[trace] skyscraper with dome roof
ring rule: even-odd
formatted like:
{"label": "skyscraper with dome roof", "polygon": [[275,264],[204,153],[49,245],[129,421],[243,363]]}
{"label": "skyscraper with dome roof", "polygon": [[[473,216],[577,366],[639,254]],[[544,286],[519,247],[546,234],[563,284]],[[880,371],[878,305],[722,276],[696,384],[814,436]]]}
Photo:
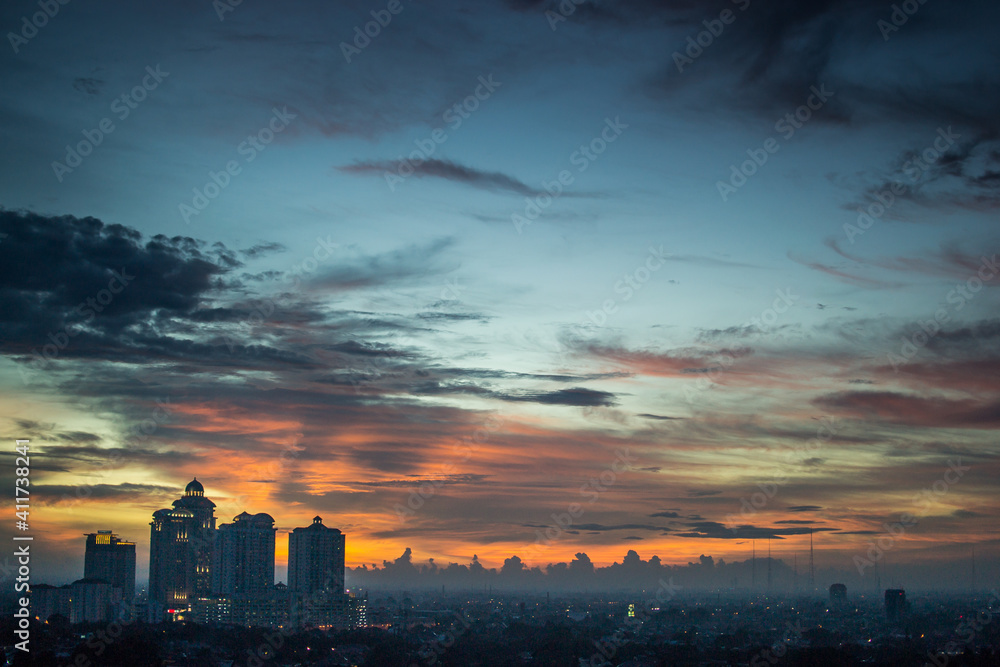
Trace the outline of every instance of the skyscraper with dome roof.
{"label": "skyscraper with dome roof", "polygon": [[216,534],[215,503],[206,498],[203,485],[195,478],[187,485],[183,496],[172,503],[173,509],[160,509],[153,513],[151,524],[149,579],[149,598],[151,602],[163,604],[167,608],[186,608],[193,599],[210,595],[211,589],[211,573],[213,550]]}

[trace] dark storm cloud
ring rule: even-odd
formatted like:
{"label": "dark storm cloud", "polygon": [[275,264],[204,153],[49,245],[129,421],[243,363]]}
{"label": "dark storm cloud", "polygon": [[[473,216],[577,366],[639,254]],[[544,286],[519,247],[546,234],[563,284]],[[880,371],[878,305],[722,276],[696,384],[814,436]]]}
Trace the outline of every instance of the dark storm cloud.
{"label": "dark storm cloud", "polygon": [[641,413],[636,415],[643,418],[656,420],[667,421],[683,420],[684,418],[677,417],[673,417],[661,415],[657,415],[648,413]]}
{"label": "dark storm cloud", "polygon": [[[500,172],[481,170],[451,161],[431,158],[413,167],[413,176],[437,178],[450,181],[493,192],[507,192],[519,195],[533,197],[543,192],[531,187],[516,178]],[[362,162],[337,168],[341,171],[354,174],[370,174],[382,176],[386,173],[399,174],[401,165],[410,164],[399,161],[378,161],[374,162]]]}
{"label": "dark storm cloud", "polygon": [[[226,278],[242,265],[235,253],[219,243],[210,245],[192,238],[157,235],[145,240],[138,231],[121,225],[107,225],[93,218],[48,217],[30,213],[0,211],[0,232],[7,235],[0,244],[0,323],[5,331],[0,352],[22,360],[23,379],[67,361],[176,364],[174,371],[187,374],[210,369],[231,373],[252,368],[308,370],[355,359],[405,359],[411,354],[388,343],[365,340],[387,330],[410,331],[416,328],[403,317],[379,318],[369,314],[318,308],[313,292],[338,291],[388,285],[434,273],[439,256],[451,243],[446,239],[372,255],[348,247],[334,265],[293,291],[250,299],[244,287]],[[283,247],[264,241],[242,252],[251,258]]]}
{"label": "dark storm cloud", "polygon": [[824,508],[814,505],[799,505],[797,506],[793,506],[787,507],[788,511],[795,512],[815,512],[820,511]]}
{"label": "dark storm cloud", "polygon": [[210,248],[192,238],[155,236],[143,244],[140,233],[121,225],[107,225],[93,218],[53,217],[0,210],[0,230],[8,236],[0,244],[0,320],[6,333],[0,347],[6,353],[24,353],[33,347],[49,343],[48,335],[63,331],[77,332],[71,343],[64,346],[63,355],[92,354],[129,330],[142,338],[152,320],[189,316],[214,288],[217,281],[235,261],[231,252],[217,245]]}

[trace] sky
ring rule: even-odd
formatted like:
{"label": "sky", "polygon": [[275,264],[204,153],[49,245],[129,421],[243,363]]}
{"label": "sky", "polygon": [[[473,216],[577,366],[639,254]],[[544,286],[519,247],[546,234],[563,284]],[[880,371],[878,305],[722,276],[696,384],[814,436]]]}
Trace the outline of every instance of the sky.
{"label": "sky", "polygon": [[31,530],[37,580],[61,584],[82,577],[84,533],[109,529],[137,542],[139,580],[147,576],[150,514],[174,501],[197,476],[223,524],[244,510],[276,517],[278,579],[284,580],[288,531],[318,516],[347,533],[347,565],[372,567],[411,550],[413,562],[501,564],[515,554],[529,567],[569,561],[581,553],[605,567],[630,551],[680,565],[707,556],[741,561],[770,537],[776,558],[806,557],[812,534],[818,567],[873,576],[857,559],[920,565],[926,585],[942,572],[961,580],[974,550],[982,576],[998,576],[1000,333],[996,217],[1000,201],[996,3],[716,0],[411,2],[299,2],[293,8],[252,1],[63,4],[17,1],[0,7],[5,44],[0,51],[0,430],[6,438],[2,478],[14,479],[14,438],[30,438]]}

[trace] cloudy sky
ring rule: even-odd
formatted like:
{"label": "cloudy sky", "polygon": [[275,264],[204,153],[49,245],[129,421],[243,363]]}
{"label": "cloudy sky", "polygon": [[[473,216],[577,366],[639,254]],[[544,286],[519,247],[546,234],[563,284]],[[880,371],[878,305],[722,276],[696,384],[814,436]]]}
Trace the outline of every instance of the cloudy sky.
{"label": "cloudy sky", "polygon": [[[348,534],[348,564],[379,563],[411,548],[416,560],[500,563],[514,553],[531,565],[570,560],[579,551],[606,565],[630,549],[671,562],[748,556],[751,540],[772,537],[776,555],[804,554],[813,530],[822,567],[850,569],[880,537],[892,562],[938,562],[958,573],[976,548],[984,570],[996,569],[1000,344],[996,217],[1000,201],[997,4],[989,2],[907,4],[912,16],[886,2],[721,0],[411,2],[301,2],[291,9],[260,2],[68,3],[48,18],[34,1],[0,7],[6,42],[0,61],[0,402],[4,437],[31,439],[31,528],[36,537],[36,576],[57,584],[82,576],[83,533],[108,528],[138,541],[139,579],[146,577],[149,519],[197,475],[225,522],[244,510],[277,517],[280,579],[289,530],[319,515]],[[907,515],[904,535],[888,539],[887,526]]]}

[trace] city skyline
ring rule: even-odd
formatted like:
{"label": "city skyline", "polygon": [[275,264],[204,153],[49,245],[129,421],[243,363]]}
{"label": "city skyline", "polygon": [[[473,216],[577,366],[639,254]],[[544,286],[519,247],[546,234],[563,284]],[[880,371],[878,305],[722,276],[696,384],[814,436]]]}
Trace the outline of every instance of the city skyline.
{"label": "city skyline", "polygon": [[[78,535],[107,529],[136,542],[137,578],[148,578],[150,516],[176,528],[191,508],[170,505],[194,477],[209,493],[219,523],[264,514],[274,518],[276,575],[287,582],[287,533],[321,516],[348,536],[347,579],[385,565],[502,567],[515,555],[528,569],[587,558],[599,567],[654,558],[683,568],[704,556],[732,565],[766,549],[803,569],[813,542],[816,569],[874,583],[876,564],[907,576],[901,587],[968,586],[973,555],[982,585],[999,577],[1000,267],[1000,144],[997,3],[881,3],[859,0],[566,1],[492,0],[479,4],[307,0],[291,8],[184,0],[164,6],[59,4],[55,16],[20,0],[0,6],[6,53],[0,59],[0,137],[0,433],[9,439],[3,475],[15,476],[14,439],[30,439],[32,577],[52,584],[78,580],[85,547]],[[210,588],[204,550],[198,587]]]}
{"label": "city skyline", "polygon": [[[235,597],[253,599],[269,596],[276,585],[306,595],[329,590],[346,590],[345,572],[353,581],[349,588],[367,590],[436,590],[440,588],[475,591],[496,586],[498,591],[593,591],[643,588],[666,576],[682,577],[690,591],[727,589],[731,592],[818,595],[849,581],[851,594],[879,598],[887,589],[912,583],[911,589],[962,592],[985,592],[998,577],[990,564],[979,564],[978,581],[974,551],[968,569],[955,575],[940,572],[936,566],[922,566],[890,554],[892,545],[853,559],[854,571],[822,566],[817,575],[811,536],[805,553],[785,546],[781,553],[772,553],[770,539],[763,540],[758,554],[755,538],[741,543],[751,549],[729,560],[702,554],[693,562],[669,563],[655,555],[645,560],[632,548],[620,561],[594,563],[586,553],[577,553],[572,561],[529,564],[513,553],[499,564],[483,563],[475,554],[468,563],[435,563],[433,557],[422,563],[408,547],[399,557],[352,568],[346,567],[345,535],[338,529],[323,525],[322,517],[314,516],[310,525],[288,529],[284,541],[276,538],[275,518],[264,512],[252,515],[244,511],[228,523],[215,523],[220,518],[206,513],[193,519],[217,532],[190,540],[195,550],[205,547],[212,570],[195,594],[176,597],[159,592],[150,582],[144,595],[169,607],[185,608],[195,598]],[[184,495],[172,504],[183,509],[194,504],[214,510],[215,504],[206,496],[204,486],[195,478],[184,488]],[[95,541],[132,546],[132,580],[142,583],[135,575],[134,542],[128,542],[109,529],[87,534],[87,563]],[[289,568],[282,572],[275,557],[284,542],[289,564],[293,561],[296,543],[300,547],[298,583]],[[157,510],[150,525],[150,544],[159,537],[169,537],[156,527],[169,510]],[[237,560],[246,561],[253,571],[240,575],[235,573]],[[179,569],[173,576],[181,581],[198,581],[197,575],[183,575]],[[112,579],[85,569],[84,579]],[[189,527],[178,531],[185,539],[177,545],[186,551]],[[919,583],[933,572],[936,580],[932,586]],[[250,531],[264,536],[227,539]]]}

